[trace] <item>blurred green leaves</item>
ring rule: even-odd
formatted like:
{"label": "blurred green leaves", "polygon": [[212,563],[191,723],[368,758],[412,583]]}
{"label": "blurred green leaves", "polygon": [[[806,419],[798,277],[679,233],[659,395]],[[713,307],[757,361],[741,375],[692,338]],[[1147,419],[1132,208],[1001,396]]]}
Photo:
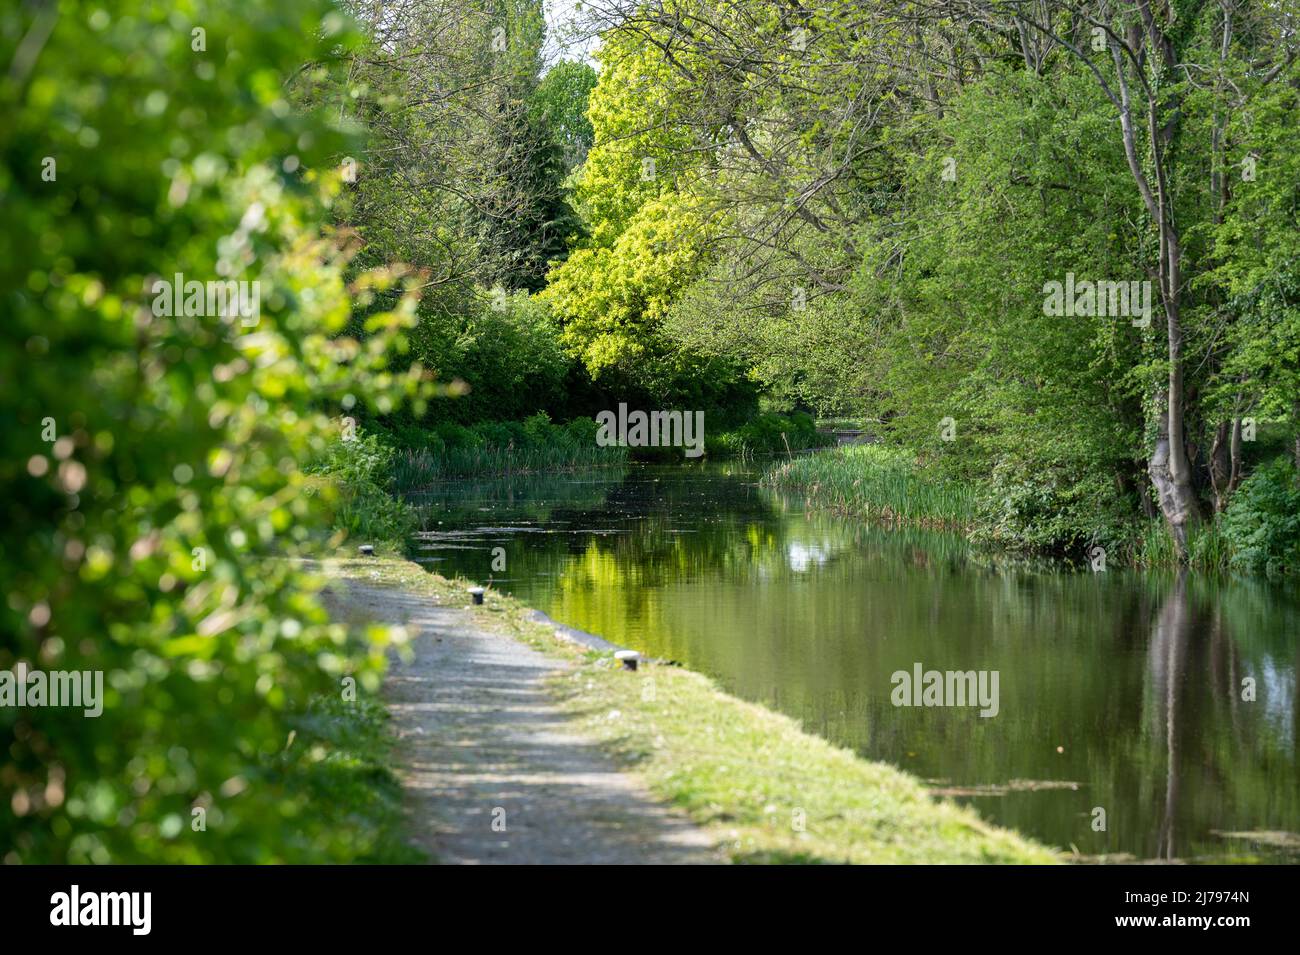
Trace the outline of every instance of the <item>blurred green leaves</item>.
{"label": "blurred green leaves", "polygon": [[[363,348],[341,334],[352,312],[344,239],[322,226],[343,186],[338,163],[358,145],[327,115],[288,108],[282,85],[305,64],[328,71],[352,36],[329,3],[126,2],[9,5],[0,14],[0,210],[0,298],[5,340],[0,355],[0,471],[6,490],[0,534],[0,666],[105,671],[106,709],[98,720],[58,709],[0,709],[0,853],[9,862],[223,862],[342,861],[384,854],[385,828],[332,797],[345,790],[377,811],[373,761],[324,735],[290,734],[319,699],[338,699],[344,672],[375,688],[383,643],[329,622],[293,557],[329,543],[329,494],[306,494],[305,462],[339,439],[338,420],[347,395],[385,410],[427,392],[419,365],[397,375],[384,368],[415,312],[412,295],[400,295]],[[255,325],[208,314],[156,318],[149,309],[151,279],[179,273],[191,279],[261,282],[261,315]],[[390,287],[406,280],[395,270],[366,280]],[[378,715],[357,704],[348,718],[373,723]],[[206,831],[189,825],[199,807],[206,812]],[[56,439],[42,439],[51,418]]]}

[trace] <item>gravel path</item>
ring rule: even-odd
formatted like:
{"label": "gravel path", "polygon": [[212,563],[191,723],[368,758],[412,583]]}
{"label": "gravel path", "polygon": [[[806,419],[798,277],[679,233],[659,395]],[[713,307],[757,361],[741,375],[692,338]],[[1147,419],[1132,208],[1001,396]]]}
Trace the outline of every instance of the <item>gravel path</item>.
{"label": "gravel path", "polygon": [[594,745],[576,734],[545,690],[544,679],[564,665],[511,638],[476,627],[470,610],[440,607],[420,595],[350,582],[342,599],[354,613],[387,623],[404,624],[411,633],[414,658],[391,664],[384,691],[399,742],[397,754],[414,839],[441,863],[590,864],[718,863],[709,839],[683,816],[658,804],[633,775],[618,770]]}

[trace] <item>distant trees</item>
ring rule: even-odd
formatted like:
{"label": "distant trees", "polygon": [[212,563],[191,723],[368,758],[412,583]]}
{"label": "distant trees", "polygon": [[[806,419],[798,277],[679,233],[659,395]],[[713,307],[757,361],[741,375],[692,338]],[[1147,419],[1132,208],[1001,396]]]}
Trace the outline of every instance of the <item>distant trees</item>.
{"label": "distant trees", "polygon": [[[1224,509],[1244,475],[1243,422],[1284,424],[1300,460],[1300,404],[1296,404],[1296,177],[1297,11],[1292,3],[992,2],[917,4],[834,2],[808,6],[702,0],[593,0],[588,17],[605,32],[601,79],[591,99],[595,142],[580,176],[579,195],[597,248],[613,248],[638,208],[689,209],[693,221],[672,248],[693,248],[690,281],[647,310],[656,333],[706,354],[742,357],[771,390],[820,407],[868,413],[883,430],[961,474],[993,480],[990,518],[1011,536],[1064,546],[1112,533],[1140,508],[1162,513],[1178,551],[1187,554],[1190,528],[1207,509]],[[1043,288],[1071,273],[1086,281],[1151,282],[1156,314],[1065,318],[1045,311]],[[584,285],[571,258],[548,290],[560,310],[580,308]],[[631,176],[638,153],[670,173],[650,187]],[[958,424],[956,441],[942,441],[936,422],[951,416]]]}
{"label": "distant trees", "polygon": [[331,73],[325,82],[299,88],[304,103],[327,103],[366,130],[367,138],[350,206],[341,216],[362,235],[370,260],[405,260],[428,272],[427,285],[460,296],[473,296],[475,287],[538,288],[550,258],[562,255],[577,222],[568,207],[563,185],[562,145],[551,132],[544,112],[534,103],[544,31],[540,0],[476,4],[452,0],[401,0],[397,3],[358,0],[350,5],[367,30],[367,43],[350,56],[347,69]]}
{"label": "distant trees", "polygon": [[597,82],[597,72],[585,62],[561,61],[550,68],[540,82],[533,97],[533,101],[543,120],[562,149],[566,169],[571,170],[583,162],[594,141],[594,132],[586,113],[589,97]]}
{"label": "distant trees", "polygon": [[560,129],[585,112],[587,88],[579,81],[541,87],[544,24],[540,0],[470,3],[459,0],[401,0],[397,3],[357,0],[349,5],[364,27],[365,41],[348,55],[344,69],[304,73],[294,88],[300,103],[333,109],[363,132],[355,179],[336,208],[336,219],[360,238],[359,264],[408,263],[421,273],[422,298],[409,356],[474,390],[461,403],[437,402],[429,413],[464,420],[525,416],[544,409],[562,415],[571,409],[564,387],[573,364],[543,306],[521,300],[514,293],[539,291],[552,261],[562,260],[583,227],[569,199],[567,154],[581,143],[582,129]]}

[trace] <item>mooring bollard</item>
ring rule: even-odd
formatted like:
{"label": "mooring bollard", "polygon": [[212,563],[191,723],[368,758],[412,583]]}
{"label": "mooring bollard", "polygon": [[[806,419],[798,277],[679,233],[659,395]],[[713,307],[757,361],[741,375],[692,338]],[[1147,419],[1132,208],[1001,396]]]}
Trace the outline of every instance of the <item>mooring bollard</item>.
{"label": "mooring bollard", "polygon": [[640,658],[640,654],[636,651],[628,650],[615,651],[614,657],[621,662],[623,669],[635,672],[638,668],[638,662]]}
{"label": "mooring bollard", "polygon": [[360,554],[364,556],[373,556],[374,550],[373,545],[367,545],[360,545],[359,550]]}
{"label": "mooring bollard", "polygon": [[469,592],[472,597],[473,604],[478,605],[482,605],[484,602],[484,588],[479,586],[469,587]]}

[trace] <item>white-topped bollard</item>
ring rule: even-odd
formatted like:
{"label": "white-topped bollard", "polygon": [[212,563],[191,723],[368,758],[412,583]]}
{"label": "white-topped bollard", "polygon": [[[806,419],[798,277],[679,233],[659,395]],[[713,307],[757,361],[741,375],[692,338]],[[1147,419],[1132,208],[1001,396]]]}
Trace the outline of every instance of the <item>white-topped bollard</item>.
{"label": "white-topped bollard", "polygon": [[471,596],[473,604],[478,605],[482,605],[484,602],[484,595],[485,591],[483,587],[479,586],[474,586],[467,589]]}
{"label": "white-topped bollard", "polygon": [[639,652],[631,650],[621,650],[615,652],[614,656],[616,660],[620,661],[624,670],[635,671],[638,669],[638,662],[641,656]]}
{"label": "white-topped bollard", "polygon": [[374,548],[373,545],[366,544],[359,547],[359,551],[362,556],[373,556],[374,552]]}

